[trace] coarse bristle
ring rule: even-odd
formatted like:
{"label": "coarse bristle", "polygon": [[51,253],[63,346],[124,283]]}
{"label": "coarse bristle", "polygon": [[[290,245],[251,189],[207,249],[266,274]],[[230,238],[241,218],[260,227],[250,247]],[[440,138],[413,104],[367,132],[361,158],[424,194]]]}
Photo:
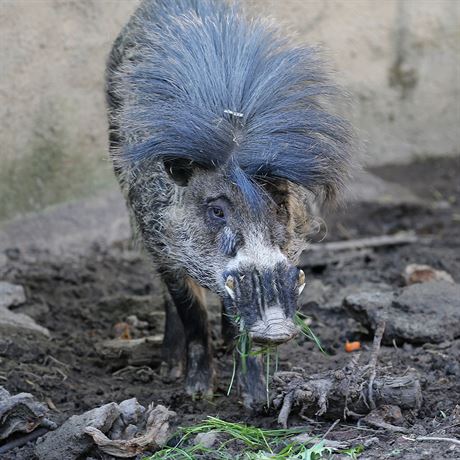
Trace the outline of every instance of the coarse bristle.
{"label": "coarse bristle", "polygon": [[131,57],[120,70],[117,90],[125,102],[120,114],[120,125],[125,147],[120,153],[121,161],[140,162],[146,159],[186,159],[205,168],[226,167],[231,177],[251,203],[257,202],[261,193],[254,181],[261,178],[279,178],[301,185],[327,198],[333,197],[343,184],[350,159],[350,130],[346,121],[325,111],[323,102],[339,95],[338,89],[328,79],[315,48],[293,46],[268,21],[247,19],[238,6],[215,0],[183,0],[176,2],[150,0],[143,3],[137,18],[141,25]]}

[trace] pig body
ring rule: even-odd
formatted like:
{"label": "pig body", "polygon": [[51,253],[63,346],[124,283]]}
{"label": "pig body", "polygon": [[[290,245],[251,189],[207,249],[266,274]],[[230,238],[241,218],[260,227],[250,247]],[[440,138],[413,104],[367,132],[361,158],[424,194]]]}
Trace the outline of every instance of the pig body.
{"label": "pig body", "polygon": [[[323,101],[338,93],[323,72],[315,49],[294,47],[267,21],[246,18],[240,6],[217,0],[144,0],[115,42],[107,65],[107,91],[111,158],[131,213],[134,227],[167,287],[164,357],[170,376],[177,378],[185,371],[187,391],[191,394],[208,394],[212,392],[212,350],[202,289],[208,289],[219,295],[223,304],[223,333],[228,340],[235,336],[238,328],[246,328],[254,341],[275,344],[290,340],[297,332],[293,322],[299,292],[305,284],[304,275],[295,266],[312,227],[313,207],[326,200],[333,201],[345,181],[350,160],[350,133],[346,123],[323,108]],[[264,397],[264,386],[257,359],[250,358],[248,374],[241,380],[247,406]]]}

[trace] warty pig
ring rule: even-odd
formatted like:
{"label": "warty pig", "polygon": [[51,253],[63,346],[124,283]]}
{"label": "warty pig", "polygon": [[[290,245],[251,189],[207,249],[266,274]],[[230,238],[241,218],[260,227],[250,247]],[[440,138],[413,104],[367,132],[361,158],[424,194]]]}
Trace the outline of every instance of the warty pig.
{"label": "warty pig", "polygon": [[[191,395],[212,393],[213,370],[210,334],[202,290],[207,289],[221,296],[223,307],[223,334],[227,339],[239,333],[235,323],[246,329],[254,342],[277,344],[291,340],[298,332],[293,319],[306,275],[295,266],[312,229],[313,209],[319,203],[333,200],[342,189],[350,163],[350,130],[346,122],[326,109],[338,92],[324,72],[316,49],[294,45],[269,20],[248,18],[240,4],[217,0],[143,0],[116,40],[109,57],[106,76],[111,156],[117,176],[128,203],[135,228],[167,288],[164,357],[171,376],[177,378],[185,371],[186,389]],[[247,373],[241,379],[246,406],[265,398],[260,362],[254,357],[249,357]]]}

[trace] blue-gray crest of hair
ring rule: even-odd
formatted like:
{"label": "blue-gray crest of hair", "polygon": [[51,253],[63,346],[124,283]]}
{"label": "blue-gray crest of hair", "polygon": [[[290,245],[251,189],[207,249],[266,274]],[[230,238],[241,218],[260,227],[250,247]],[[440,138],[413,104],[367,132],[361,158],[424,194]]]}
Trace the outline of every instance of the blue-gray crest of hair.
{"label": "blue-gray crest of hair", "polygon": [[342,185],[350,159],[351,131],[346,121],[327,111],[325,103],[341,94],[331,82],[314,47],[294,46],[269,21],[247,18],[238,4],[215,0],[148,0],[143,4],[138,17],[142,31],[136,38],[137,57],[126,64],[120,75],[122,90],[127,91],[130,101],[122,112],[123,137],[127,140],[121,155],[122,161],[139,162],[149,159],[186,159],[204,168],[226,167],[231,178],[243,192],[249,203],[257,204],[262,194],[256,183],[258,179],[284,179],[331,198]]}

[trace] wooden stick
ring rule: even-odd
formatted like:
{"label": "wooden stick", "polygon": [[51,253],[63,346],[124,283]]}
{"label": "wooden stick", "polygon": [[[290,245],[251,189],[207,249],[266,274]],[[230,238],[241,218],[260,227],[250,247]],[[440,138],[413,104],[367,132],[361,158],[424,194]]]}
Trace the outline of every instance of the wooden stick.
{"label": "wooden stick", "polygon": [[332,252],[350,250],[355,250],[367,248],[371,248],[402,245],[415,243],[419,241],[419,238],[412,232],[405,232],[392,235],[387,235],[342,241],[314,244],[310,245],[307,251],[327,251]]}
{"label": "wooden stick", "polygon": [[24,435],[18,438],[16,438],[0,446],[0,454],[3,454],[17,447],[21,447],[30,442],[47,433],[50,430],[47,428],[39,428],[34,431],[30,433]]}
{"label": "wooden stick", "polygon": [[374,337],[370,360],[369,365],[371,370],[371,374],[369,379],[368,388],[368,401],[372,409],[376,409],[376,404],[374,400],[373,393],[374,381],[376,376],[378,355],[380,351],[380,347],[386,324],[386,320],[383,319],[379,321]]}
{"label": "wooden stick", "polygon": [[460,440],[459,440],[455,438],[435,437],[429,436],[420,436],[416,438],[412,438],[407,436],[403,436],[404,439],[412,441],[433,441],[448,442],[460,445]]}
{"label": "wooden stick", "polygon": [[337,419],[329,428],[324,434],[322,437],[322,439],[325,439],[332,431],[340,421],[340,419]]}

